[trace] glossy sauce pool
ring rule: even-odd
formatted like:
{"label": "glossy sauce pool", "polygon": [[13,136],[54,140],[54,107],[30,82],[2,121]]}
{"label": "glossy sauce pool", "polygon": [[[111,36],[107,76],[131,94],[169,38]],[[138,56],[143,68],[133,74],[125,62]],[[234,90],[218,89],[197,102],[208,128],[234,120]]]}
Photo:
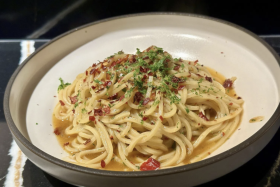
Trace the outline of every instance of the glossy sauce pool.
{"label": "glossy sauce pool", "polygon": [[[64,144],[68,144],[67,143],[72,141],[75,137],[74,135],[70,136],[64,134],[64,130],[69,126],[72,124],[67,120],[62,121],[57,119],[56,119],[53,114],[53,127],[58,130],[60,134],[56,136],[60,145],[64,148]],[[184,164],[189,164],[191,159],[208,149],[215,144],[215,142],[209,143],[204,143],[211,137],[206,137],[204,141],[195,149],[194,150],[191,156],[186,156],[185,161],[184,159]],[[115,161],[115,157],[114,156],[112,160],[105,168],[101,168],[106,170],[121,171],[132,171],[131,169],[127,167],[124,163],[122,163]],[[223,75],[212,69],[207,67],[208,70],[216,81],[222,84],[225,80],[226,79]],[[136,154],[135,152],[131,152],[127,158],[132,162],[136,162],[136,158],[139,157],[145,160],[149,158],[149,156],[145,156],[141,154]],[[226,89],[226,93],[230,96],[236,98],[238,97],[234,89]],[[118,152],[116,146],[114,146],[114,154],[118,156]],[[169,151],[173,151],[172,147],[171,149],[170,147]],[[68,154],[73,155],[73,152]],[[191,141],[195,141],[196,138]]]}

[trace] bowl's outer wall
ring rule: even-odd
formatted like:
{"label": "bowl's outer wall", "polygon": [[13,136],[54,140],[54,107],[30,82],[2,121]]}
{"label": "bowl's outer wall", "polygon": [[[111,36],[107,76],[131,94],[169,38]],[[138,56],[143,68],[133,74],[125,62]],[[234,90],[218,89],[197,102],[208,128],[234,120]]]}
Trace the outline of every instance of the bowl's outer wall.
{"label": "bowl's outer wall", "polygon": [[[117,186],[153,186],[157,185],[166,186],[174,185],[179,186],[191,186],[206,182],[213,179],[221,176],[235,169],[245,163],[258,153],[271,139],[279,127],[279,123],[275,123],[279,115],[279,106],[273,118],[269,120],[270,127],[256,138],[250,138],[255,140],[238,146],[234,151],[228,151],[224,154],[218,155],[210,159],[194,164],[184,171],[179,169],[173,169],[172,173],[159,175],[152,174],[153,176],[145,176],[145,178],[137,176],[137,172],[132,176],[101,176],[98,171],[93,174],[86,171],[82,171],[75,166],[58,160],[41,151],[30,144],[25,124],[25,117],[27,105],[30,97],[34,89],[46,72],[62,58],[80,46],[104,34],[106,29],[112,29],[108,23],[104,28],[101,24],[91,25],[65,34],[53,40],[27,59],[14,74],[7,87],[12,89],[5,92],[5,99],[10,101],[5,101],[4,105],[5,115],[11,131],[18,145],[31,161],[43,170],[52,175],[66,182],[73,184],[87,186],[110,186],[118,184]],[[20,92],[16,92],[16,87],[24,87]],[[117,30],[121,26],[114,25],[113,29]],[[278,65],[274,71],[280,70]],[[18,102],[18,98],[24,98]],[[183,166],[177,168],[188,168]],[[40,59],[44,59],[42,63]],[[130,27],[135,27],[135,24]],[[29,73],[32,71],[36,73]]]}

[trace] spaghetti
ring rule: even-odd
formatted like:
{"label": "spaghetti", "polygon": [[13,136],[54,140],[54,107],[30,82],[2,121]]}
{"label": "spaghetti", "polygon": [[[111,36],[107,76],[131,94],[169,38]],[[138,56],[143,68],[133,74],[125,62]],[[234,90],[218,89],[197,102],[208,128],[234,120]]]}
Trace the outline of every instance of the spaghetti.
{"label": "spaghetti", "polygon": [[[117,163],[124,165],[120,170],[127,170],[140,171],[162,169],[175,166],[183,165],[186,158],[191,156],[190,163],[201,160],[224,143],[237,127],[242,113],[242,99],[229,96],[227,92],[232,90],[232,85],[236,78],[227,79],[222,84],[215,80],[206,68],[197,61],[190,61],[174,58],[160,47],[152,46],[142,52],[138,48],[136,55],[125,54],[121,51],[90,67],[83,73],[79,74],[72,84],[61,82],[58,91],[58,102],[54,110],[54,121],[63,121],[66,125],[65,129],[58,128],[54,131],[56,135],[69,137],[69,141],[64,143],[64,149],[71,154],[65,160],[86,167],[107,169],[110,164]],[[211,145],[199,154],[191,157],[194,152],[202,143]]]}

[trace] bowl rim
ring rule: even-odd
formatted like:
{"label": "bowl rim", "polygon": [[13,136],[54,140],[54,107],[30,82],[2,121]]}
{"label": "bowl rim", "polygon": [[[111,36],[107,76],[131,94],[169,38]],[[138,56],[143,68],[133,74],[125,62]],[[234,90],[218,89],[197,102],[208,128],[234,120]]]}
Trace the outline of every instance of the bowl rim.
{"label": "bowl rim", "polygon": [[17,76],[21,70],[28,62],[34,56],[46,47],[52,43],[76,31],[84,28],[102,23],[116,20],[126,18],[145,16],[159,16],[163,15],[192,17],[197,18],[201,18],[207,20],[213,21],[227,25],[236,29],[244,32],[252,37],[258,41],[271,53],[278,63],[280,67],[280,58],[276,52],[268,43],[258,36],[252,32],[240,26],[230,22],[216,18],[211,17],[197,14],[182,13],[168,12],[151,12],[149,13],[144,13],[130,14],[113,17],[104,19],[80,26],[64,33],[56,37],[45,44],[39,48],[22,62],[17,68],[11,77],[8,83],[5,91],[3,107],[6,120],[9,128],[12,133],[13,137],[15,138],[31,152],[45,160],[63,168],[83,173],[111,177],[143,177],[160,176],[169,174],[173,174],[193,170],[209,165],[213,164],[241,151],[256,141],[264,135],[275,123],[280,116],[280,103],[277,108],[267,123],[252,136],[243,142],[232,148],[224,152],[210,158],[194,163],[190,164],[161,170],[136,172],[130,171],[113,171],[90,168],[85,167],[72,164],[54,157],[36,147],[23,136],[16,126],[11,116],[9,104],[10,96],[11,89],[15,80]]}

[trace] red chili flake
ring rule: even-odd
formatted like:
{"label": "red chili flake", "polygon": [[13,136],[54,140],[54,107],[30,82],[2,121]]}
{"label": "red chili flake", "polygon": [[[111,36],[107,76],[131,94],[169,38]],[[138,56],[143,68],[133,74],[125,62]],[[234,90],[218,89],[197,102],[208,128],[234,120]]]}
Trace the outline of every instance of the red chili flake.
{"label": "red chili flake", "polygon": [[140,166],[140,170],[142,171],[157,170],[160,166],[160,162],[156,160],[151,157],[145,162],[141,164],[143,165]]}
{"label": "red chili flake", "polygon": [[179,57],[179,62],[183,62],[184,61],[180,58]]}
{"label": "red chili flake", "polygon": [[83,82],[87,81],[86,80],[86,79],[87,78],[83,79]]}
{"label": "red chili flake", "polygon": [[162,120],[160,121],[163,121],[163,117],[162,116],[158,117]]}
{"label": "red chili flake", "polygon": [[59,100],[59,101],[61,105],[62,106],[66,105],[65,104],[62,100]]}
{"label": "red chili flake", "polygon": [[93,111],[92,110],[87,113],[89,114]]}
{"label": "red chili flake", "polygon": [[121,131],[117,130],[115,131],[119,132]]}
{"label": "red chili flake", "polygon": [[121,77],[118,82],[120,83],[123,78],[124,77]]}
{"label": "red chili flake", "polygon": [[124,96],[123,94],[119,99],[119,101],[123,100]]}
{"label": "red chili flake", "polygon": [[140,67],[140,72],[145,73],[147,73],[148,69],[141,66]]}
{"label": "red chili flake", "polygon": [[212,83],[213,82],[211,77],[206,76],[205,79],[210,82]]}
{"label": "red chili flake", "polygon": [[151,100],[155,100],[156,93],[152,93],[150,99]]}
{"label": "red chili flake", "polygon": [[172,82],[177,83],[179,82],[180,78],[179,78],[175,76],[172,77]]}
{"label": "red chili flake", "polygon": [[102,88],[98,90],[94,93],[99,93],[99,92],[104,90],[106,88]]}
{"label": "red chili flake", "polygon": [[131,63],[135,63],[136,61],[136,57],[135,59],[136,55],[132,55],[130,60],[128,61]]}
{"label": "red chili flake", "polygon": [[169,138],[165,136],[164,135],[162,139],[165,140],[169,140]]}
{"label": "red chili flake", "polygon": [[243,98],[241,98],[241,97],[237,97],[238,100]]}
{"label": "red chili flake", "polygon": [[145,74],[141,80],[144,82],[144,80],[148,78],[147,74],[146,76]]}
{"label": "red chili flake", "polygon": [[145,115],[142,119],[144,121],[148,119]]}
{"label": "red chili flake", "polygon": [[202,77],[200,74],[196,74],[197,76]]}
{"label": "red chili flake", "polygon": [[106,79],[110,80],[108,79],[110,79],[110,75],[106,73]]}
{"label": "red chili flake", "polygon": [[166,59],[165,62],[170,62],[170,59]]}
{"label": "red chili flake", "polygon": [[191,76],[190,72],[189,75],[186,77],[191,77]]}
{"label": "red chili flake", "polygon": [[178,94],[178,90],[173,88],[172,87],[171,91],[177,94]]}
{"label": "red chili flake", "polygon": [[220,53],[223,54],[223,52]]}
{"label": "red chili flake", "polygon": [[102,109],[94,109],[94,116],[102,116],[103,114]]}
{"label": "red chili flake", "polygon": [[135,101],[139,103],[142,99],[143,97],[142,93],[138,92],[136,92],[134,96],[134,103]]}
{"label": "red chili flake", "polygon": [[226,133],[222,132],[222,136],[225,136],[225,134]]}
{"label": "red chili flake", "polygon": [[176,66],[175,65],[174,70],[178,71],[176,70],[179,70],[180,66]]}
{"label": "red chili flake", "polygon": [[149,76],[153,76],[153,73],[151,72],[148,73]]}
{"label": "red chili flake", "polygon": [[198,123],[198,126],[200,126],[200,123]]}
{"label": "red chili flake", "polygon": [[94,90],[96,87],[95,86],[91,86],[92,89]]}
{"label": "red chili flake", "polygon": [[73,114],[75,114],[75,110],[74,109],[72,110]]}
{"label": "red chili flake", "polygon": [[229,105],[233,105],[233,103],[229,103]]}
{"label": "red chili flake", "polygon": [[149,57],[147,56],[142,59],[144,60],[149,59]]}
{"label": "red chili flake", "polygon": [[172,77],[172,82],[177,83],[181,83],[185,82],[185,79],[182,79],[175,76]]}
{"label": "red chili flake", "polygon": [[106,164],[104,160],[101,160],[101,167],[104,168],[105,168]]}
{"label": "red chili flake", "polygon": [[178,90],[182,90],[186,87],[184,85],[180,85],[178,88]]}
{"label": "red chili flake", "polygon": [[226,88],[231,88],[233,84],[232,80],[228,79],[227,78],[223,84],[223,87]]}
{"label": "red chili flake", "polygon": [[212,153],[208,152],[209,155]]}
{"label": "red chili flake", "polygon": [[143,105],[145,105],[149,103],[150,102],[150,98],[145,98],[143,102]]}
{"label": "red chili flake", "polygon": [[95,117],[93,116],[89,116],[89,120],[91,121],[95,121]]}
{"label": "red chili flake", "polygon": [[151,125],[155,125],[155,124],[152,120]]}
{"label": "red chili flake", "polygon": [[90,75],[94,74],[94,76],[96,71],[98,71],[94,68],[90,70]]}
{"label": "red chili flake", "polygon": [[96,67],[96,64],[93,64],[92,67]]}
{"label": "red chili flake", "polygon": [[198,61],[197,59],[194,63],[195,66],[198,62]]}
{"label": "red chili flake", "polygon": [[65,146],[69,145],[69,142],[65,142],[67,143],[64,143],[64,147]]}
{"label": "red chili flake", "polygon": [[60,135],[60,132],[58,128],[57,127],[54,131],[54,132],[56,135]]}
{"label": "red chili flake", "polygon": [[102,85],[107,86],[111,86],[112,84],[112,82],[111,81],[107,81]]}
{"label": "red chili flake", "polygon": [[106,114],[110,114],[110,107],[108,106],[103,108],[103,112]]}
{"label": "red chili flake", "polygon": [[86,76],[88,76],[88,71],[86,71]]}
{"label": "red chili flake", "polygon": [[56,97],[55,95],[54,97]]}
{"label": "red chili flake", "polygon": [[117,99],[118,93],[114,94],[112,96],[108,97],[108,99],[113,100]]}
{"label": "red chili flake", "polygon": [[77,96],[71,97],[69,95],[70,101],[71,99],[71,104],[75,104],[77,101],[78,103]]}
{"label": "red chili flake", "polygon": [[89,139],[87,139],[84,144],[85,145],[89,143],[90,142],[92,141]]}
{"label": "red chili flake", "polygon": [[113,140],[113,136],[110,136],[110,139]]}
{"label": "red chili flake", "polygon": [[106,70],[107,67],[103,65],[103,64],[102,62],[101,67],[103,70]]}
{"label": "red chili flake", "polygon": [[205,121],[209,121],[207,117],[201,112],[199,113],[199,117],[205,120]]}
{"label": "red chili flake", "polygon": [[117,64],[115,60],[114,62],[111,63],[110,67],[113,67]]}

